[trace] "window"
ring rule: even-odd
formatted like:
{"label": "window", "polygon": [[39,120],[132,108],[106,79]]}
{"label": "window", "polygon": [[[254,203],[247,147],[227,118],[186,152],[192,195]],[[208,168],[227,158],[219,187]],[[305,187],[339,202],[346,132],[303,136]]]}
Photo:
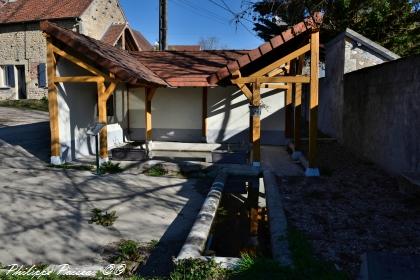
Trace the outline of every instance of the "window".
{"label": "window", "polygon": [[0,66],[0,87],[15,87],[15,67],[12,65],[4,65]]}

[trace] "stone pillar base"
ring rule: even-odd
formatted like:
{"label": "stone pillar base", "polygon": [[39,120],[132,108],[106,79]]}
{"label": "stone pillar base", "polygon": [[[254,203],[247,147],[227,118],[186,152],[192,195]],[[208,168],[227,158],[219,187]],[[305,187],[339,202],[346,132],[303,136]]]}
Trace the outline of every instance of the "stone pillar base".
{"label": "stone pillar base", "polygon": [[320,175],[319,169],[317,168],[307,168],[305,171],[305,176],[308,177],[319,177]]}
{"label": "stone pillar base", "polygon": [[59,165],[63,164],[63,163],[60,156],[51,156],[50,159],[50,163],[53,165]]}
{"label": "stone pillar base", "polygon": [[253,161],[255,162],[252,162],[252,166],[255,167],[260,167],[261,165],[261,163],[257,161]]}

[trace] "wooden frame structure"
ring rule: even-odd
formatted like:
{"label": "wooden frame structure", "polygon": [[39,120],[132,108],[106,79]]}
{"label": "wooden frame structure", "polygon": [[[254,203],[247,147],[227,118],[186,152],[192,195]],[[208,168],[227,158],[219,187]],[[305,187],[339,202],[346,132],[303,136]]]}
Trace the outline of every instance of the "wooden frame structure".
{"label": "wooden frame structure", "polygon": [[[308,43],[301,47],[290,52],[269,65],[266,66],[245,77],[242,76],[241,70],[234,71],[231,76],[231,83],[237,86],[248,99],[250,106],[250,138],[252,146],[252,154],[251,159],[254,165],[259,165],[261,160],[260,141],[261,119],[260,121],[261,107],[261,88],[276,88],[285,90],[285,137],[290,138],[298,150],[301,146],[301,135],[300,131],[301,121],[302,84],[309,84],[310,89],[309,96],[310,103],[309,124],[309,143],[308,166],[306,173],[309,176],[317,176],[319,172],[316,167],[317,115],[318,106],[319,70],[319,29],[313,29],[309,35]],[[305,56],[309,51],[310,55],[310,76],[303,76],[302,72]]]}
{"label": "wooden frame structure", "polygon": [[[51,146],[51,162],[54,164],[61,164],[61,153],[59,129],[58,93],[56,83],[97,83],[98,105],[98,122],[105,124],[107,124],[107,109],[106,104],[108,99],[114,92],[117,86],[118,82],[112,73],[106,74],[80,59],[74,56],[54,45],[52,41],[47,36],[47,60],[48,82],[48,95],[50,118]],[[92,74],[88,76],[57,76],[57,57],[61,57],[86,70]],[[100,132],[100,157],[102,162],[107,161],[108,157],[107,132],[106,125]]]}

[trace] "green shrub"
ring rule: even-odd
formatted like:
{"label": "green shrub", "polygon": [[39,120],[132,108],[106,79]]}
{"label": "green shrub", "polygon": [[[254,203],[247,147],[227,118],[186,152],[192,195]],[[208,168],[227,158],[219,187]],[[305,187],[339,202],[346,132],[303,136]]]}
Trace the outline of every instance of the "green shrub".
{"label": "green shrub", "polygon": [[172,280],[217,280],[228,279],[228,271],[222,268],[213,260],[208,261],[199,259],[187,259],[179,261],[176,265],[173,272],[171,273],[170,278]]}
{"label": "green shrub", "polygon": [[157,164],[149,168],[145,173],[146,175],[151,176],[158,177],[167,175],[168,172],[167,171],[163,166],[162,164]]}
{"label": "green shrub", "polygon": [[120,163],[113,163],[110,161],[109,161],[102,164],[99,169],[100,173],[103,174],[108,173],[113,174],[122,172],[124,170],[120,167]]}
{"label": "green shrub", "polygon": [[118,217],[115,210],[108,213],[108,212],[103,213],[102,209],[94,208],[95,209],[91,210],[91,218],[89,222],[90,224],[94,223],[98,225],[103,225],[101,226],[107,227],[111,226],[115,222]]}

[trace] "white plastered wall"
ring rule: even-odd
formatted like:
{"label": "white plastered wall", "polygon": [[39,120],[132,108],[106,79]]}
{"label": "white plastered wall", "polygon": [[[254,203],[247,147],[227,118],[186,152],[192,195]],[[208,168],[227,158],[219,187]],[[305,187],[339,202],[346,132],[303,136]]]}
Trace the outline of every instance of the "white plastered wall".
{"label": "white plastered wall", "polygon": [[[156,92],[152,102],[152,114],[153,140],[160,141],[200,142],[202,140],[201,131],[202,101],[202,88],[160,88]],[[249,110],[248,103],[244,95],[234,87],[217,87],[208,89],[208,104],[207,143],[248,143],[249,135]],[[262,139],[262,144],[285,144],[284,131],[284,91],[262,89],[262,100],[263,106],[261,119]],[[145,94],[143,88],[129,90],[129,134],[131,140],[144,140],[145,130],[145,119],[144,102]]]}
{"label": "white plastered wall", "polygon": [[[97,114],[97,87],[96,83],[61,83],[57,85],[58,91],[59,119],[59,136],[61,147],[61,159],[64,161],[69,161],[95,154],[95,138],[87,135],[88,128],[98,121]],[[112,117],[108,117],[108,148],[111,149],[119,145],[123,144],[124,140],[124,111],[121,102],[125,102],[122,96],[124,91],[124,87],[120,87],[114,92],[115,97],[111,96],[110,98],[115,98],[115,115]],[[60,59],[57,66],[57,73],[61,76],[73,76],[92,75],[88,72],[64,59]]]}

